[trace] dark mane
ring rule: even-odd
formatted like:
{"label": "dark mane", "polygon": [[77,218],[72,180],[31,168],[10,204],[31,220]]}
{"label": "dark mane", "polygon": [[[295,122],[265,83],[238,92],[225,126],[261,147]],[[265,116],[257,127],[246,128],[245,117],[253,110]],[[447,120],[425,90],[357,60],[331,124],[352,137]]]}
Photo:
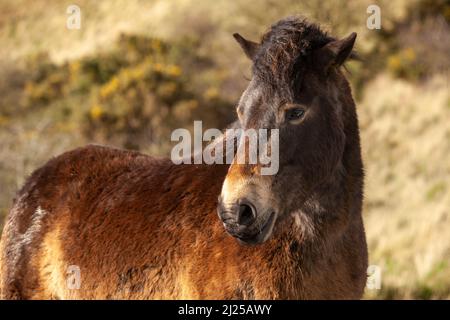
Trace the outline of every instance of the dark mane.
{"label": "dark mane", "polygon": [[291,86],[292,82],[296,80],[297,76],[303,68],[307,67],[307,57],[313,51],[336,39],[329,36],[317,25],[309,22],[303,18],[292,16],[283,19],[272,25],[268,31],[263,36],[261,42],[261,46],[254,59],[253,74],[269,84],[279,86]]}

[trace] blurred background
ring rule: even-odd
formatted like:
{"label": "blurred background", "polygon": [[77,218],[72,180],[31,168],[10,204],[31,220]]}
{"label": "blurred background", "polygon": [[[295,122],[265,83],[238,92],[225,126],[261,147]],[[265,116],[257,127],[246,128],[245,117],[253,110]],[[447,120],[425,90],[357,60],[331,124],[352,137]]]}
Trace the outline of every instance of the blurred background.
{"label": "blurred background", "polygon": [[[116,0],[88,1],[0,0],[0,227],[16,192],[30,173],[53,156],[72,148],[94,142],[132,149],[156,155],[170,155],[170,132],[177,127],[191,128],[194,120],[204,120],[203,128],[223,128],[235,119],[234,106],[251,76],[250,65],[231,35],[235,31],[256,41],[272,23],[286,15],[299,14],[319,23],[334,36],[342,37],[353,31],[358,33],[356,48],[364,60],[347,64],[359,115],[366,172],[364,213],[371,264],[382,268],[381,290],[367,290],[366,298],[395,299],[450,299],[450,97],[449,93],[450,5],[446,0],[327,1],[223,0],[122,1]],[[72,31],[66,28],[67,6],[77,4],[81,10],[81,29]],[[381,30],[369,30],[366,25],[367,6],[377,4],[381,10]]]}

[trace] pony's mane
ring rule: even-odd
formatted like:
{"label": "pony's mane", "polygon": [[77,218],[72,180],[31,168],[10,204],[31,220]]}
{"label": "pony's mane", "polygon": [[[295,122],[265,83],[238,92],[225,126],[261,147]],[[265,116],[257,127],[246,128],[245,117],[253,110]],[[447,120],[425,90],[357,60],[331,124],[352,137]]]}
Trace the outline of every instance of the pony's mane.
{"label": "pony's mane", "polygon": [[272,25],[262,38],[260,47],[254,59],[253,70],[253,74],[267,82],[280,85],[290,84],[294,75],[293,72],[304,67],[307,62],[307,56],[314,50],[323,46],[336,39],[330,36],[317,25],[309,22],[304,18],[292,16],[283,19]]}

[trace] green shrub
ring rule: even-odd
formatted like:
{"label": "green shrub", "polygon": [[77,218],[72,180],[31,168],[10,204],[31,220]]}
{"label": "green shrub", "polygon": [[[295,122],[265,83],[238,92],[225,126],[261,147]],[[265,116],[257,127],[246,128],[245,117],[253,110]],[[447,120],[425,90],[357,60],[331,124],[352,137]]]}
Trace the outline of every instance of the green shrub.
{"label": "green shrub", "polygon": [[[26,84],[24,89],[26,105],[30,108],[57,106],[63,104],[66,121],[76,121],[87,139],[114,144],[133,149],[140,149],[154,143],[161,147],[160,153],[167,152],[170,142],[170,131],[179,127],[190,127],[194,120],[203,120],[208,127],[222,128],[232,121],[233,115],[231,103],[221,97],[219,88],[221,80],[220,71],[211,71],[215,62],[196,53],[194,42],[188,40],[170,44],[155,38],[132,35],[121,35],[116,45],[112,50],[96,55],[68,62],[60,66],[50,63],[44,58],[31,60],[30,68],[34,70]],[[215,80],[211,81],[211,75],[197,78],[195,86],[188,75],[210,72]],[[80,97],[84,105],[74,104],[73,97]],[[208,88],[204,93],[200,88]]]}

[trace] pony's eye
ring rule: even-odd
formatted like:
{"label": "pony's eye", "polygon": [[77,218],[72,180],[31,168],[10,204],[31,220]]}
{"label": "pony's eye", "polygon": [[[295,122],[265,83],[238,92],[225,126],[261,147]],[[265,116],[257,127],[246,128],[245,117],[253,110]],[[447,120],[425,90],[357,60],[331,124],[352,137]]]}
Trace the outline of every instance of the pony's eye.
{"label": "pony's eye", "polygon": [[286,121],[293,121],[298,120],[302,118],[305,112],[303,109],[299,108],[297,108],[287,109],[285,117]]}

